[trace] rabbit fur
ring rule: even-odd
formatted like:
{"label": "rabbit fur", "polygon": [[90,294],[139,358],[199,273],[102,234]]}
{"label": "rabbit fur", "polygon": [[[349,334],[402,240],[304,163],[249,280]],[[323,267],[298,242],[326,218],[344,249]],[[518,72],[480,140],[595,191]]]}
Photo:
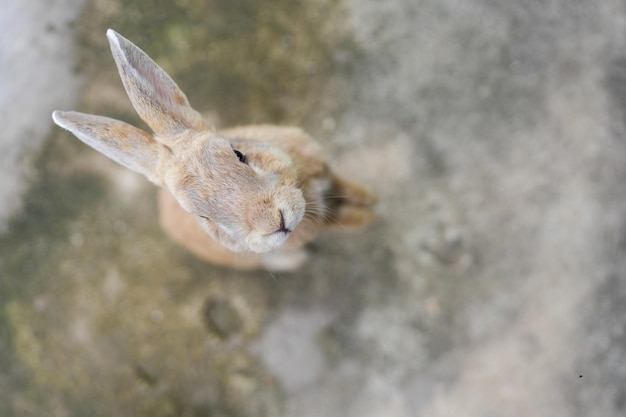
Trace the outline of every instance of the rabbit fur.
{"label": "rabbit fur", "polygon": [[268,268],[275,270],[294,270],[303,263],[307,256],[303,247],[325,229],[334,227],[357,228],[368,224],[376,218],[372,209],[376,197],[363,187],[338,177],[329,167],[318,144],[300,128],[269,125],[246,126],[216,131],[190,105],[185,95],[167,73],[137,46],[109,28],[107,36],[122,82],[135,110],[152,130],[151,134],[119,120],[71,111],[55,111],[52,116],[55,123],[71,132],[83,142],[122,165],[145,176],[161,189],[159,195],[160,223],[170,237],[199,257],[212,263],[240,269]]}

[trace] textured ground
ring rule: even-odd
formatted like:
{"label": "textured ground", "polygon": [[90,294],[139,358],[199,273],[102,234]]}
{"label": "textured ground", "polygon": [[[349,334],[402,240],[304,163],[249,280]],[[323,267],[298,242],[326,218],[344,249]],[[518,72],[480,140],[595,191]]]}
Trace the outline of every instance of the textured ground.
{"label": "textured ground", "polygon": [[[328,233],[316,242],[311,261],[297,274],[240,273],[203,264],[167,240],[157,226],[154,189],[143,179],[113,164],[33,112],[34,126],[52,133],[36,153],[37,137],[23,132],[1,138],[3,148],[34,161],[30,180],[3,163],[2,210],[14,214],[0,238],[0,415],[15,416],[227,416],[482,417],[623,416],[626,408],[626,5],[620,1],[362,0],[175,2],[160,1],[100,0],[89,4],[75,24],[60,23],[53,33],[75,30],[76,60],[72,67],[87,82],[76,108],[139,123],[125,97],[105,44],[104,30],[111,26],[143,47],[173,75],[198,109],[220,124],[266,121],[301,124],[320,139],[338,171],[373,188],[380,196],[380,222],[360,233]],[[43,45],[39,57],[70,56],[73,46],[61,38],[54,47]],[[4,125],[20,126],[4,109],[16,88],[1,84]],[[22,205],[6,184],[30,185]],[[59,69],[39,73],[44,86],[52,79],[65,85]],[[67,106],[72,101],[70,85],[57,106]],[[46,87],[30,95],[33,104],[48,93]],[[68,1],[53,5],[56,14]]]}

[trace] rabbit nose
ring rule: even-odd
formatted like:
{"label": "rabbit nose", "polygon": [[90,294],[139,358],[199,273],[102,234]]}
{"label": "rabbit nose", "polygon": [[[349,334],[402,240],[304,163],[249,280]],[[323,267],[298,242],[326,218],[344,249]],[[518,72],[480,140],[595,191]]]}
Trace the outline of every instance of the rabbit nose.
{"label": "rabbit nose", "polygon": [[280,225],[278,230],[276,231],[279,232],[289,233],[293,230],[288,229],[285,225],[285,221],[283,212],[280,208],[279,210],[280,220]]}

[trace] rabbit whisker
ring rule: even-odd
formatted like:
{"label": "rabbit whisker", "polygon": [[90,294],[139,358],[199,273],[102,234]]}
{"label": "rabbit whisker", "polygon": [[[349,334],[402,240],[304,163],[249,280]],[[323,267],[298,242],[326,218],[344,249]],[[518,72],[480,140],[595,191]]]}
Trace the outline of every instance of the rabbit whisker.
{"label": "rabbit whisker", "polygon": [[279,281],[271,270],[267,267],[265,267],[266,270],[269,274],[275,283],[280,283]]}

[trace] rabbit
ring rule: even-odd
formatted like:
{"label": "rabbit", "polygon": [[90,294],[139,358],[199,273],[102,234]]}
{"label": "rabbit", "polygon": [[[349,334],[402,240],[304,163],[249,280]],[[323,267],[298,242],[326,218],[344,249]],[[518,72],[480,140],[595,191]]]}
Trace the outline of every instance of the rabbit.
{"label": "rabbit", "polygon": [[160,224],[170,238],[200,258],[214,264],[240,269],[296,270],[308,257],[304,246],[326,228],[361,228],[372,222],[376,217],[373,209],[377,199],[369,190],[336,175],[330,168],[318,143],[300,128],[271,125],[252,125],[217,131],[190,105],[188,99],[166,72],[155,63],[145,52],[110,28],[107,36],[122,82],[135,110],[154,133],[149,133],[119,120],[71,111],[53,111],[52,118],[56,124],[72,133],[80,140],[125,167],[142,174],[161,189],[159,193]]}

